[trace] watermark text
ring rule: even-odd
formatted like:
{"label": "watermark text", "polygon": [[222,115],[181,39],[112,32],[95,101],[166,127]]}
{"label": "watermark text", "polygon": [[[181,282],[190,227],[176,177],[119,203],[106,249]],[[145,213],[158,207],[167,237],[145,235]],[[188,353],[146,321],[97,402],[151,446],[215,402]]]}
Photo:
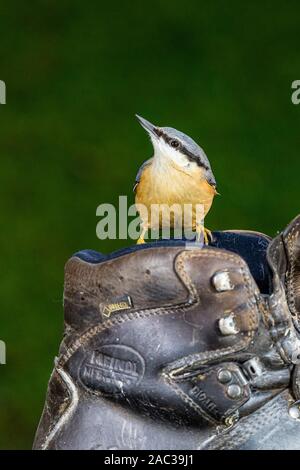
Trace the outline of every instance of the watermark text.
{"label": "watermark text", "polygon": [[300,103],[300,80],[295,80],[294,82],[293,80],[291,87],[293,91],[291,96],[291,100],[294,105],[299,105]]}
{"label": "watermark text", "polygon": [[6,85],[4,81],[2,80],[0,80],[0,104],[6,104]]}
{"label": "watermark text", "polygon": [[96,227],[96,234],[99,239],[125,239],[138,240],[140,236],[144,239],[158,240],[159,238],[168,239],[178,239],[193,240],[196,238],[199,242],[204,229],[204,204],[174,204],[170,205],[166,204],[152,204],[148,206],[141,204],[133,204],[128,207],[127,200],[127,196],[119,196],[119,206],[117,209],[113,204],[105,203],[99,205],[96,210],[96,216],[101,217]]}
{"label": "watermark text", "polygon": [[0,340],[0,364],[6,364],[6,345],[4,341]]}

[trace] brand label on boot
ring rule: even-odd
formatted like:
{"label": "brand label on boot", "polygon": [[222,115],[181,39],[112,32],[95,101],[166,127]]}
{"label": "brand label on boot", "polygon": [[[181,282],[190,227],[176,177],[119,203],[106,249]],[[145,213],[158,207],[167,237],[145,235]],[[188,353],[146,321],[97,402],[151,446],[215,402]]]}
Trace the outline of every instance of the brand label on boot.
{"label": "brand label on boot", "polygon": [[90,352],[83,362],[80,369],[80,378],[83,384],[89,388],[109,394],[123,393],[138,385],[144,376],[145,366],[145,362],[141,355],[131,348],[123,345],[105,345],[98,349]]}
{"label": "brand label on boot", "polygon": [[133,304],[131,298],[128,294],[124,296],[112,299],[109,303],[101,303],[99,306],[100,310],[102,313],[103,317],[108,318],[114,313],[122,310],[126,310],[132,308]]}
{"label": "brand label on boot", "polygon": [[195,401],[198,404],[209,414],[210,414],[216,418],[219,419],[221,418],[221,414],[216,405],[200,387],[196,385],[194,385],[191,389],[189,393],[189,394]]}
{"label": "brand label on boot", "polygon": [[228,362],[221,365],[211,366],[210,368],[202,372],[197,376],[187,380],[179,382],[178,385],[189,398],[202,409],[202,411],[217,421],[221,421],[233,413],[249,399],[250,395],[250,388],[248,382],[237,364]]}

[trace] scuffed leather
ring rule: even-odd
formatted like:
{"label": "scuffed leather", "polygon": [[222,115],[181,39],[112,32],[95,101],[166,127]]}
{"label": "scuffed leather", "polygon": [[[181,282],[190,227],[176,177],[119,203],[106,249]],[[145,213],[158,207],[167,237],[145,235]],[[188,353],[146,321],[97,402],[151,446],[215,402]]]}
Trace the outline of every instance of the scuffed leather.
{"label": "scuffed leather", "polygon": [[[293,226],[271,242],[266,236],[244,232],[219,232],[211,246],[202,248],[182,243],[160,243],[104,257],[91,252],[76,254],[66,263],[64,296],[65,334],[50,382],[45,406],[34,444],[34,449],[182,449],[227,448],[300,448],[300,423],[290,417],[289,408],[298,397],[296,390],[299,382],[295,377],[298,365],[299,338],[291,313],[298,300],[285,290],[291,290],[291,277],[297,282],[296,254],[290,240],[297,240]],[[276,440],[266,437],[275,414],[280,414],[280,424],[286,437],[280,441],[280,430],[276,421]],[[228,288],[218,291],[213,283],[216,273],[226,273]],[[223,334],[219,319],[233,320],[235,334]],[[255,250],[246,251],[246,246],[257,246],[257,257]],[[288,258],[285,243],[290,243]]]}

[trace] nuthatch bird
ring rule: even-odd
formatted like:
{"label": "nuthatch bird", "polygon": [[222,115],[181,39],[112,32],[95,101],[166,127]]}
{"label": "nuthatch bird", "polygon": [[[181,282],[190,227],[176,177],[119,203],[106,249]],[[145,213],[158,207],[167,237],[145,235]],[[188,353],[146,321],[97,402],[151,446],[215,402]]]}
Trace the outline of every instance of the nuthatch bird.
{"label": "nuthatch bird", "polygon": [[[210,209],[215,195],[218,194],[216,188],[216,182],[208,159],[202,148],[195,143],[189,136],[171,127],[157,127],[136,114],[137,119],[150,136],[154,150],[154,156],[143,163],[137,174],[134,188],[135,194],[135,200],[141,219],[141,234],[137,243],[144,243],[145,232],[150,228],[154,228],[148,218],[144,217],[138,205],[142,204],[151,215],[152,208],[158,205],[164,205],[182,207],[188,203],[192,208],[192,216],[189,222],[190,228],[196,231],[198,241],[203,233],[204,243],[208,244],[211,233],[208,229],[204,228],[203,219]],[[195,205],[203,205],[203,218],[200,223],[196,217]],[[158,228],[162,228],[162,213],[159,213]]]}

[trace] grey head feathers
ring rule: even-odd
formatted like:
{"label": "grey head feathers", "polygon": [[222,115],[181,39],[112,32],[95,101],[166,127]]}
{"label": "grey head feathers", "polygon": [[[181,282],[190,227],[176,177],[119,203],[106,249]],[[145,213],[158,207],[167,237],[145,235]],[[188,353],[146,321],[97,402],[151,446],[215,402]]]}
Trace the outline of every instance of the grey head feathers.
{"label": "grey head feathers", "polygon": [[[161,127],[157,129],[157,134],[161,137],[170,145],[175,148],[182,153],[191,161],[196,162],[199,166],[204,168],[207,178],[208,182],[212,185],[216,187],[216,181],[212,171],[210,163],[204,151],[193,139],[182,132],[170,127]],[[178,143],[176,146],[176,142]]]}
{"label": "grey head feathers", "polygon": [[[150,135],[156,139],[162,139],[175,150],[186,156],[186,158],[192,162],[194,162],[199,166],[203,168],[204,174],[206,179],[212,186],[216,187],[216,181],[211,168],[210,163],[203,149],[191,138],[182,132],[170,127],[159,127],[154,125],[145,119],[137,115],[136,116],[141,125]],[[135,182],[138,182],[144,168],[144,165],[147,166],[148,162],[146,162],[140,169]]]}

